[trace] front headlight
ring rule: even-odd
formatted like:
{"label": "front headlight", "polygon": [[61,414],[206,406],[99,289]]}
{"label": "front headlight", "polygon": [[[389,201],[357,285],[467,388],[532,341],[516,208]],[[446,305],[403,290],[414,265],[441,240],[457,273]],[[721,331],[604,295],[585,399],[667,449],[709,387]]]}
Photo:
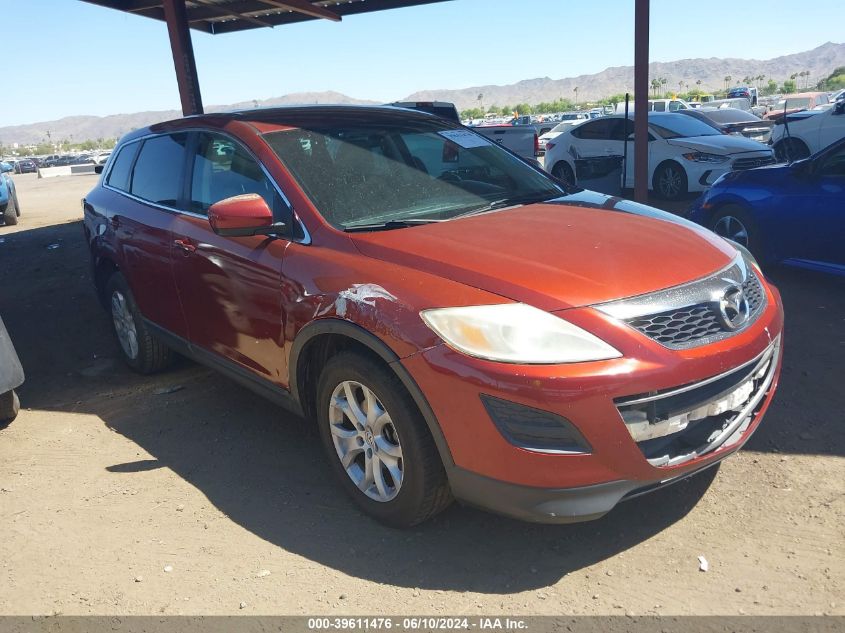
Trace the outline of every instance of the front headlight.
{"label": "front headlight", "polygon": [[712,163],[722,163],[728,161],[729,157],[726,156],[700,152],[694,152],[683,154],[684,158],[690,161]]}
{"label": "front headlight", "polygon": [[588,332],[549,313],[525,304],[511,304],[487,305],[424,310],[420,313],[423,320],[450,347],[468,355],[493,361],[528,364],[553,364],[603,360],[622,356],[619,351]]}

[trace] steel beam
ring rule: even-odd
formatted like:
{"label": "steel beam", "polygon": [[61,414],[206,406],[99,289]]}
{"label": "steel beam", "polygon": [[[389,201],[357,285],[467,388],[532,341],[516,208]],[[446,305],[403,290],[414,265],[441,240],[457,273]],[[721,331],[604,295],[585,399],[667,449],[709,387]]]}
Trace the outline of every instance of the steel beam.
{"label": "steel beam", "polygon": [[635,48],[634,111],[634,200],[644,203],[648,201],[648,132],[649,50],[649,0],[635,0]]}
{"label": "steel beam", "polygon": [[198,77],[185,5],[185,0],[163,0],[163,5],[173,57],[183,114],[186,116],[203,113],[203,108]]}

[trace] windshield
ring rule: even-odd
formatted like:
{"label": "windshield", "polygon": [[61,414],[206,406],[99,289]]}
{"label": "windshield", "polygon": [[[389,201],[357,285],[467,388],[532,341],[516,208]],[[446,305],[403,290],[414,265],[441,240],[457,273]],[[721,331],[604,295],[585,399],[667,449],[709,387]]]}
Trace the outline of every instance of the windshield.
{"label": "windshield", "polygon": [[267,133],[264,138],[293,175],[323,217],[336,228],[348,230],[369,225],[391,223],[391,229],[403,222],[441,221],[493,207],[555,198],[567,193],[555,181],[477,133],[433,118],[393,120],[309,125],[309,129],[296,129]]}
{"label": "windshield", "polygon": [[665,139],[671,139],[704,136],[719,135],[722,133],[710,125],[694,118],[678,114],[668,114],[661,116],[655,116],[649,117],[649,127],[661,137]]}

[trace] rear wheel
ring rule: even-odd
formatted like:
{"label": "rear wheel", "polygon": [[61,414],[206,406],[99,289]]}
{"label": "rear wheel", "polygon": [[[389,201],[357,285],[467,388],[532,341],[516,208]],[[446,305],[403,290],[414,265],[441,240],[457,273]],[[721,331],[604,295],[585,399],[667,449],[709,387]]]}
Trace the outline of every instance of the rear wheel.
{"label": "rear wheel", "polygon": [[559,161],[553,168],[551,173],[554,177],[568,185],[575,185],[575,177],[572,168],[564,161]]}
{"label": "rear wheel", "polygon": [[688,194],[688,180],[687,175],[682,166],[671,160],[660,165],[655,172],[653,179],[653,190],[662,198],[669,200],[676,200]]}
{"label": "rear wheel", "polygon": [[799,139],[793,138],[785,138],[776,143],[774,148],[776,159],[781,162],[790,162],[803,159],[809,157],[811,153],[807,145]]}
{"label": "rear wheel", "polygon": [[316,407],[319,432],[331,465],[343,487],[366,513],[387,524],[396,527],[408,527],[426,520],[444,509],[452,500],[445,473],[432,437],[417,407],[397,376],[378,361],[354,352],[344,352],[332,358],[326,365],[319,379]]}
{"label": "rear wheel", "polygon": [[16,199],[14,195],[11,195],[3,214],[4,223],[9,226],[18,224],[19,213]]}
{"label": "rear wheel", "polygon": [[0,426],[5,426],[14,420],[19,412],[20,404],[17,394],[13,389],[0,395]]}
{"label": "rear wheel", "polygon": [[107,286],[107,293],[114,332],[124,360],[132,369],[143,374],[155,373],[167,367],[172,361],[173,353],[169,348],[151,334],[142,317],[127,282],[121,273],[115,272],[109,279]]}

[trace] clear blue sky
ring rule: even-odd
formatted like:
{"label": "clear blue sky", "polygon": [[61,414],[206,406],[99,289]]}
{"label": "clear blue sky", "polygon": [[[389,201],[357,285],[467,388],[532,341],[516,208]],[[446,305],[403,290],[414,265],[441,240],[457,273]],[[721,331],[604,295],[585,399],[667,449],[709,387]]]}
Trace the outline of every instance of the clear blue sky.
{"label": "clear blue sky", "polygon": [[[609,66],[633,65],[633,0],[455,0],[438,4],[352,16],[337,24],[324,21],[213,36],[193,31],[194,44],[204,103],[221,104],[273,97],[293,92],[335,90],[355,97],[386,101],[403,97],[417,90],[511,83],[523,79],[548,76],[554,79],[598,72]],[[5,96],[0,102],[0,126],[49,120],[77,114],[105,114],[180,108],[166,28],[162,22],[109,10],[76,0],[2,0]],[[734,57],[764,59],[811,49],[826,41],[845,41],[845,0],[815,0],[811,3],[726,0],[689,1],[651,0],[651,62],[694,57]]]}

